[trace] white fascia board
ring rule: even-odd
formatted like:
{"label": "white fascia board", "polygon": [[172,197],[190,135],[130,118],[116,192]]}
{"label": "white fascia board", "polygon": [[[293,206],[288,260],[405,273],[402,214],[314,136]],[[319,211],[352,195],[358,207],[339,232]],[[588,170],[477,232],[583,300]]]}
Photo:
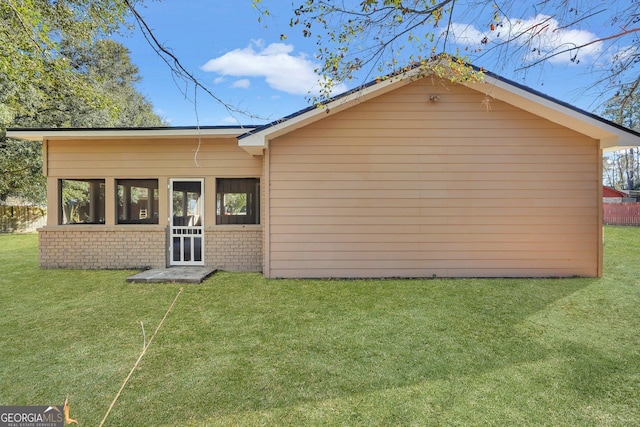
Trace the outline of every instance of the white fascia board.
{"label": "white fascia board", "polygon": [[125,139],[148,138],[158,139],[163,138],[186,137],[207,137],[234,138],[254,128],[172,128],[147,129],[142,128],[138,129],[134,128],[124,129],[61,129],[57,128],[51,129],[8,129],[6,136],[10,138],[35,141],[66,139]]}
{"label": "white fascia board", "polygon": [[618,138],[612,137],[614,138],[605,139],[601,139],[600,142],[600,148],[604,150],[605,151],[616,151],[622,148],[624,148],[620,146],[620,138]]}
{"label": "white fascia board", "polygon": [[256,134],[251,134],[247,136],[242,139],[238,140],[238,146],[243,149],[250,154],[255,156],[259,156],[264,154],[264,149],[267,148],[267,143],[262,133],[258,133]]}
{"label": "white fascia board", "polygon": [[571,108],[567,107],[552,100],[527,91],[487,75],[484,82],[478,83],[463,83],[468,87],[478,91],[490,97],[503,101],[587,136],[600,141],[601,148],[632,146],[640,146],[640,138],[630,133],[589,116]]}
{"label": "white fascia board", "polygon": [[411,70],[406,73],[397,75],[368,86],[360,88],[345,96],[340,96],[336,99],[325,104],[296,115],[258,131],[252,134],[251,132],[239,140],[239,146],[254,155],[262,154],[262,150],[268,148],[270,140],[278,137],[305,126],[370,99],[377,97],[413,81],[412,77],[419,74],[419,70]]}

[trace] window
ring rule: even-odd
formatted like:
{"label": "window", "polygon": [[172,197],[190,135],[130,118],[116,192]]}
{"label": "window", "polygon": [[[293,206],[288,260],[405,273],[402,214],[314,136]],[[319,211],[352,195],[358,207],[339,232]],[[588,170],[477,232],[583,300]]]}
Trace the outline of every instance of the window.
{"label": "window", "polygon": [[116,179],[117,215],[117,224],[158,224],[159,217],[158,208],[158,179]]}
{"label": "window", "polygon": [[216,180],[217,195],[216,206],[217,204],[216,221],[217,224],[259,224],[260,213],[259,210],[259,202],[260,184],[259,179],[253,178],[221,178]]}
{"label": "window", "polygon": [[60,181],[60,197],[61,205],[60,224],[105,224],[105,180],[101,179],[64,179]]}

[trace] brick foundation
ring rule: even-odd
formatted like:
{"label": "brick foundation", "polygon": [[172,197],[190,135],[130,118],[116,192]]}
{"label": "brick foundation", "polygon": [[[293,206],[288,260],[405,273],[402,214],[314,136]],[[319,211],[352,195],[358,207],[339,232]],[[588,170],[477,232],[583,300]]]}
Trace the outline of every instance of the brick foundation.
{"label": "brick foundation", "polygon": [[262,272],[263,264],[263,230],[261,226],[225,226],[205,230],[205,261],[206,265],[222,270],[240,272]]}
{"label": "brick foundation", "polygon": [[[167,229],[162,226],[95,226],[76,225],[72,226],[48,227],[39,229],[39,260],[41,268],[112,269],[135,269],[162,268],[167,266]],[[228,271],[247,272],[261,272],[263,259],[263,231],[261,226],[228,226],[205,229],[205,262],[206,266]]]}
{"label": "brick foundation", "polygon": [[166,232],[164,227],[135,226],[117,227],[75,225],[62,227],[46,227],[39,230],[39,259],[41,268],[113,269],[139,269],[165,267],[166,263]]}

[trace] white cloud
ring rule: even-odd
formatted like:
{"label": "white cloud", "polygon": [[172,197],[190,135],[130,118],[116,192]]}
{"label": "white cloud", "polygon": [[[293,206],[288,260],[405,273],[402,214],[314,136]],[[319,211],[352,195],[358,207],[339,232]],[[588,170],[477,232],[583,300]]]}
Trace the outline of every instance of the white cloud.
{"label": "white cloud", "polygon": [[218,84],[222,83],[227,80],[223,77],[222,76],[215,78],[213,81],[214,84]]}
{"label": "white cloud", "polygon": [[162,120],[168,124],[170,124],[172,120],[171,119],[166,117],[165,115],[166,113],[163,109],[159,108],[155,108],[154,111],[154,113],[158,116],[162,118]]}
{"label": "white cloud", "polygon": [[[479,31],[473,25],[469,24],[455,23],[451,23],[450,29],[449,36],[453,38],[454,42],[461,45],[472,46],[478,46],[481,44],[481,40],[487,35]],[[445,34],[443,31],[443,35]]]}
{"label": "white cloud", "polygon": [[[243,77],[253,77],[264,78],[266,82],[271,88],[291,94],[300,95],[315,94],[319,93],[319,76],[313,71],[319,66],[303,54],[293,55],[294,49],[293,45],[281,43],[272,43],[265,47],[262,40],[253,41],[248,47],[230,51],[219,57],[211,59],[200,68],[205,71],[218,73],[222,76]],[[336,93],[346,90],[346,86],[340,84],[335,89]]]}
{"label": "white cloud", "polygon": [[220,120],[220,124],[225,125],[238,125],[239,123],[239,121],[234,117],[230,116],[226,116]]}
{"label": "white cloud", "polygon": [[237,88],[248,89],[250,86],[250,80],[248,79],[239,79],[241,80],[236,80],[232,85],[233,88]]}
{"label": "white cloud", "polygon": [[[563,28],[558,21],[550,16],[540,14],[532,18],[523,20],[504,18],[494,31],[480,31],[475,26],[468,24],[454,23],[450,27],[454,42],[465,46],[478,47],[496,42],[500,43],[509,40],[519,46],[527,46],[528,53],[525,59],[532,60],[549,56],[549,62],[562,63],[569,63],[578,52],[578,59],[593,59],[603,51],[602,42],[595,42],[598,38],[595,34],[585,30]],[[577,47],[587,45],[577,50]]]}

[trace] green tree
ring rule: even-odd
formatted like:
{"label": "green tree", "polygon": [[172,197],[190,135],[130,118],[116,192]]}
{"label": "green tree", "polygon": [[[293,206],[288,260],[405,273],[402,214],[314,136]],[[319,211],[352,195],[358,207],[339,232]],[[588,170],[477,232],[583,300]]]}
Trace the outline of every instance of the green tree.
{"label": "green tree", "polygon": [[64,87],[77,97],[99,105],[105,105],[106,100],[93,91],[91,83],[86,74],[75,72],[67,57],[61,53],[60,44],[64,41],[70,41],[77,46],[90,46],[101,36],[110,34],[123,24],[129,10],[129,3],[116,0],[0,0],[0,84],[0,121],[0,129],[4,130],[16,115],[24,116],[30,114],[31,110],[30,100],[36,103],[47,101],[51,103],[55,102],[56,87]]}
{"label": "green tree", "polygon": [[[152,105],[135,89],[135,85],[140,79],[137,67],[131,63],[128,50],[119,43],[109,40],[97,40],[92,46],[75,46],[69,43],[63,43],[60,53],[64,54],[75,73],[90,82],[91,92],[107,100],[112,107],[101,106],[85,99],[76,97],[75,89],[62,85],[53,87],[47,97],[39,96],[39,87],[25,93],[14,92],[12,101],[17,105],[29,107],[20,109],[22,113],[13,116],[10,127],[129,127],[162,126],[166,125],[160,117],[153,113]],[[10,196],[41,204],[46,202],[45,183],[42,174],[41,146],[38,142],[8,140],[0,146],[0,202]]]}
{"label": "green tree", "polygon": [[9,196],[36,203],[43,204],[46,200],[46,190],[44,177],[42,175],[42,162],[41,143],[32,141],[18,141],[9,139],[0,150],[0,202],[6,200]]}
{"label": "green tree", "polygon": [[243,208],[246,212],[247,202],[247,193],[226,193],[224,198],[225,210],[228,214],[238,215],[243,213]]}
{"label": "green tree", "polygon": [[67,59],[75,73],[83,75],[86,80],[91,82],[91,91],[102,99],[106,100],[108,106],[101,106],[83,97],[77,97],[74,90],[66,87],[57,87],[51,99],[55,99],[55,103],[45,102],[36,107],[31,99],[32,110],[22,116],[16,116],[13,126],[22,127],[76,127],[83,128],[106,127],[133,127],[166,126],[162,119],[154,113],[152,104],[136,90],[135,85],[141,79],[138,68],[131,62],[128,50],[120,43],[107,39],[100,39],[90,46],[76,46],[70,43],[63,43],[60,51]]}

